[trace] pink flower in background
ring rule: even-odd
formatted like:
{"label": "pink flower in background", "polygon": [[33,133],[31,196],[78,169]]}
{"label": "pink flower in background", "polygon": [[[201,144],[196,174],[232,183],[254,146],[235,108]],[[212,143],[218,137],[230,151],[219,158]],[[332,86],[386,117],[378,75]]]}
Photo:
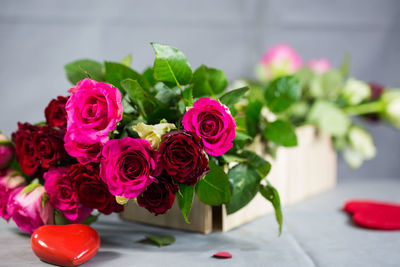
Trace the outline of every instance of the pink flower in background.
{"label": "pink flower in background", "polygon": [[87,164],[93,162],[93,163],[100,162],[101,154],[103,143],[95,139],[88,135],[82,134],[78,128],[71,128],[66,134],[64,138],[64,145],[67,152],[70,156],[74,157],[82,164]]}
{"label": "pink flower in background", "polygon": [[321,58],[319,59],[313,59],[309,60],[308,65],[310,69],[317,73],[321,74],[326,72],[330,70],[331,69],[331,65],[329,61],[325,58]]}
{"label": "pink flower in background", "polygon": [[107,142],[104,147],[102,153],[103,157],[101,163],[100,175],[103,181],[107,184],[111,194],[115,196],[122,196],[126,198],[132,199],[136,197],[146,190],[149,185],[156,179],[153,177],[159,175],[160,169],[157,165],[158,153],[151,148],[150,144],[147,140],[139,139],[134,139],[129,137],[125,137],[121,139],[114,139]]}
{"label": "pink flower in background", "polygon": [[73,185],[72,180],[68,175],[69,169],[68,167],[52,167],[48,172],[44,173],[43,177],[45,181],[44,186],[49,197],[49,203],[55,208],[61,211],[65,218],[75,223],[79,223],[85,220],[89,216],[92,211],[92,209],[84,206],[79,203],[78,193],[76,191]]}
{"label": "pink flower in background", "polygon": [[10,217],[10,215],[7,210],[7,206],[9,201],[9,197],[13,190],[24,185],[25,185],[25,180],[22,176],[18,175],[12,175],[16,173],[12,170],[8,170],[3,174],[5,175],[0,177],[0,217],[2,217],[8,221]]}
{"label": "pink flower in background", "polygon": [[258,71],[261,79],[265,80],[265,79],[269,80],[285,75],[292,74],[298,70],[302,67],[302,61],[300,57],[297,53],[293,48],[286,44],[278,44],[273,46],[265,53],[261,59],[261,63],[260,67]]}
{"label": "pink flower in background", "polygon": [[194,104],[193,107],[186,112],[183,118],[182,123],[185,130],[194,133],[201,138],[204,145],[204,150],[209,154],[215,156],[220,156],[226,153],[233,145],[232,141],[235,139],[236,131],[236,123],[229,110],[226,106],[217,101],[207,97],[198,99]]}
{"label": "pink flower in background", "polygon": [[12,160],[14,155],[14,150],[12,145],[9,139],[4,135],[0,133],[0,169],[3,169],[8,167]]}
{"label": "pink flower in background", "polygon": [[108,141],[108,133],[113,130],[114,130],[117,124],[122,118],[123,109],[121,101],[121,95],[118,89],[109,84],[98,82],[87,78],[78,82],[76,86],[70,89],[71,95],[66,105],[67,119],[67,131],[77,127],[82,135],[87,135],[92,140],[96,140],[104,142]]}
{"label": "pink flower in background", "polygon": [[54,223],[53,218],[53,207],[47,201],[42,208],[42,197],[45,192],[45,190],[43,186],[40,185],[32,191],[28,193],[22,193],[23,187],[20,187],[15,190],[13,190],[9,198],[8,208],[8,212],[13,220],[22,231],[29,233],[31,233],[40,226]]}

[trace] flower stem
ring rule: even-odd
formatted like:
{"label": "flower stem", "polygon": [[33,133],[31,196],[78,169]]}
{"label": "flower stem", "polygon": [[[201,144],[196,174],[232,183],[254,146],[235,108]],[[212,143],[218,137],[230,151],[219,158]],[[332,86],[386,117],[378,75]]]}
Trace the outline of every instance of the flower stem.
{"label": "flower stem", "polygon": [[377,101],[375,102],[367,103],[356,106],[352,106],[344,108],[343,111],[349,115],[359,115],[375,113],[379,113],[383,111],[384,109],[384,103],[381,101]]}

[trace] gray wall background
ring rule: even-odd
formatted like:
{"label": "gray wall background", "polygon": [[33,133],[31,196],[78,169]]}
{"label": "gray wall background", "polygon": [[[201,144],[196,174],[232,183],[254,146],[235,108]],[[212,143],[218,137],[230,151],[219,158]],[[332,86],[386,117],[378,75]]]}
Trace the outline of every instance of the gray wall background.
{"label": "gray wall background", "polygon": [[[63,64],[81,58],[103,59],[120,61],[126,54],[133,53],[133,67],[140,70],[153,63],[154,56],[149,42],[154,41],[172,44],[184,52],[194,67],[203,64],[223,69],[231,80],[244,76],[253,76],[254,67],[263,53],[270,45],[280,42],[291,44],[305,59],[316,57],[326,57],[337,67],[346,51],[352,55],[352,74],[357,78],[376,81],[395,87],[400,87],[400,0],[286,0],[282,1],[242,0],[168,0],[135,1],[129,0],[84,0],[76,1],[54,0],[0,0],[0,128],[8,135],[15,129],[17,121],[37,122],[44,119],[43,111],[49,100],[57,95],[66,93],[70,86],[64,76]],[[350,170],[341,159],[339,161],[339,177],[400,177],[400,133],[386,126],[368,126],[374,137],[379,156],[356,171]]]}

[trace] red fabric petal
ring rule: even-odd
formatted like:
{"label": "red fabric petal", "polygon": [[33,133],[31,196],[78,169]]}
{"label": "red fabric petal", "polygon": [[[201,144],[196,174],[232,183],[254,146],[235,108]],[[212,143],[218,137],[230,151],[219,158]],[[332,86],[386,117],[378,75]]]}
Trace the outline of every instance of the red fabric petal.
{"label": "red fabric petal", "polygon": [[367,200],[351,200],[346,202],[344,206],[344,210],[350,214],[352,214],[354,223],[359,226],[372,229],[387,230],[400,230],[400,205],[393,203],[375,201]]}
{"label": "red fabric petal", "polygon": [[225,259],[232,258],[232,255],[228,252],[219,252],[217,253],[216,253],[212,256],[215,258],[221,258]]}

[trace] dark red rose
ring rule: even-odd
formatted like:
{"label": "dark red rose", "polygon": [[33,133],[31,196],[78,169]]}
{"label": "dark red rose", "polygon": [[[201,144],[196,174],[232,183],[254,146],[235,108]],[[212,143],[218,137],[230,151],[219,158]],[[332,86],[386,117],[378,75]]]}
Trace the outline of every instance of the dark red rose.
{"label": "dark red rose", "polygon": [[147,190],[137,197],[137,201],[140,206],[145,208],[149,211],[157,215],[163,214],[169,210],[172,206],[175,200],[175,194],[178,192],[179,188],[172,178],[164,171],[150,186],[148,186]]}
{"label": "dark red rose", "polygon": [[91,208],[96,209],[105,214],[109,214],[113,212],[120,212],[123,210],[123,206],[118,204],[115,199],[115,197],[109,191],[106,184],[103,182],[99,176],[99,168],[96,166],[88,164],[89,165],[76,164],[71,166],[69,173],[69,177],[72,179],[74,187],[78,193],[79,202],[84,205]]}
{"label": "dark red rose", "polygon": [[209,171],[208,160],[203,150],[200,138],[184,130],[179,131],[171,131],[163,136],[163,141],[160,146],[159,150],[160,156],[160,163],[164,170],[177,181],[184,184],[193,185],[197,183],[199,179]]}
{"label": "dark red rose", "polygon": [[67,115],[65,107],[69,97],[59,96],[55,99],[51,100],[45,110],[45,114],[47,125],[51,126],[52,127],[57,127],[62,129],[66,129],[67,125]]}
{"label": "dark red rose", "polygon": [[36,157],[40,160],[40,163],[43,169],[47,169],[53,166],[59,165],[64,161],[69,160],[69,157],[65,150],[63,136],[64,138],[64,131],[48,126],[41,126],[36,128],[32,135],[33,144]]}
{"label": "dark red rose", "polygon": [[15,152],[16,158],[21,168],[22,172],[29,176],[37,176],[41,174],[41,169],[40,162],[35,152],[33,140],[33,134],[39,127],[32,125],[28,123],[18,123],[18,130],[12,134],[12,140],[15,146]]}
{"label": "dark red rose", "polygon": [[[369,101],[375,101],[379,99],[384,91],[384,86],[378,83],[373,82],[369,82],[370,90],[371,88],[371,93]],[[379,114],[373,113],[371,114],[365,114],[364,117],[371,122],[378,122],[380,119]]]}
{"label": "dark red rose", "polygon": [[369,85],[371,90],[370,101],[373,101],[378,100],[384,91],[384,87],[385,88],[383,85],[373,82],[369,82]]}

